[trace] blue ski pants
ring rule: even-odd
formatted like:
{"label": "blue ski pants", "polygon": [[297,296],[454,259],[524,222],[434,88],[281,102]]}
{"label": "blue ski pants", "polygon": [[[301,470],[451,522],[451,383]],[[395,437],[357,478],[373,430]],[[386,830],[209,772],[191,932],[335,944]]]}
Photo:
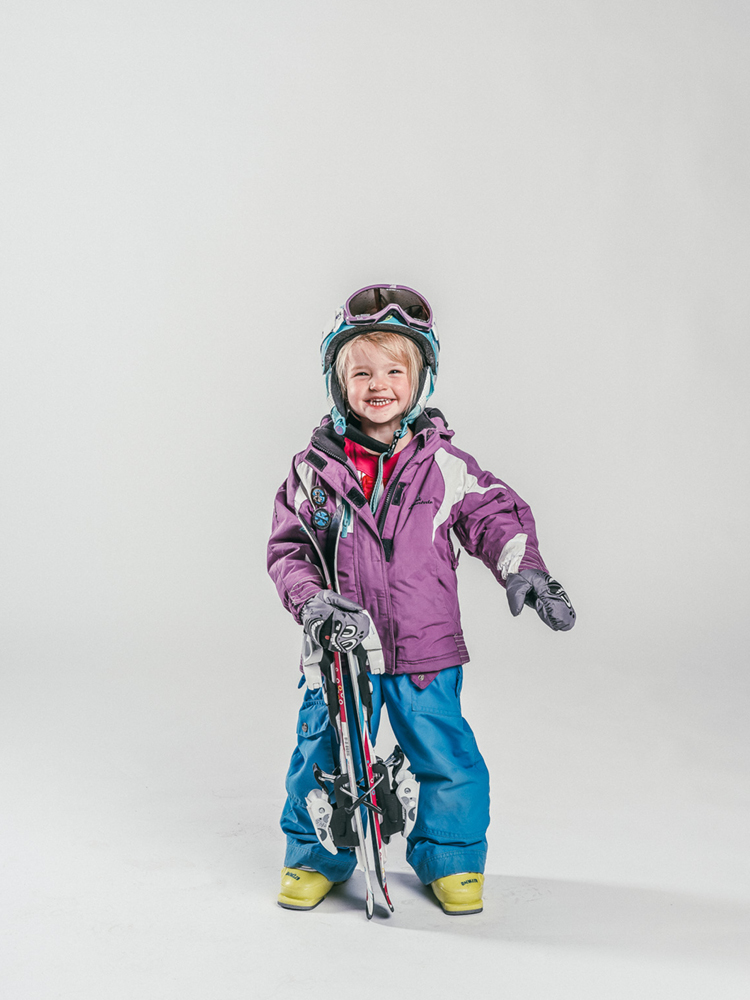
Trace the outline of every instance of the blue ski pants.
{"label": "blue ski pants", "polygon": [[[489,820],[489,776],[472,731],[461,715],[460,696],[463,674],[462,666],[443,669],[425,689],[419,689],[407,675],[371,675],[373,686],[372,734],[375,741],[384,704],[395,737],[408,759],[411,769],[420,784],[417,820],[408,840],[406,858],[424,885],[455,872],[484,872]],[[309,866],[333,882],[349,879],[356,866],[354,851],[345,848],[332,855],[318,842],[306,808],[305,795],[317,786],[313,774],[313,763],[330,773],[339,763],[339,745],[321,689],[313,692],[306,688],[297,726],[297,746],[292,755],[286,781],[287,799],[280,822],[287,839],[285,866]],[[356,732],[351,733],[357,761]],[[387,757],[391,747],[379,756]]]}

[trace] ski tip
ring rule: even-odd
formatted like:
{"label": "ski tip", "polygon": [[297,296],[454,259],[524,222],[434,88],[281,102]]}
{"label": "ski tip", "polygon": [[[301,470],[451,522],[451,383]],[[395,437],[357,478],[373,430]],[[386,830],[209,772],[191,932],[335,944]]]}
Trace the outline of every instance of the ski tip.
{"label": "ski tip", "polygon": [[394,907],[391,900],[387,886],[388,885],[382,884],[381,888],[383,896],[390,912],[394,912]]}

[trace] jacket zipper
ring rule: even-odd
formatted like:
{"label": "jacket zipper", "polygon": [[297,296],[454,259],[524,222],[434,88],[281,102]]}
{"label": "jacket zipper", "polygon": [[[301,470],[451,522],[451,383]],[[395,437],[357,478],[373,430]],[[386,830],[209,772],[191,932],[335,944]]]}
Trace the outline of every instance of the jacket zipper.
{"label": "jacket zipper", "polygon": [[415,452],[400,469],[397,476],[389,483],[388,489],[383,501],[383,506],[377,521],[378,532],[382,540],[387,513],[397,485],[408,466],[417,456],[423,445],[421,438]]}

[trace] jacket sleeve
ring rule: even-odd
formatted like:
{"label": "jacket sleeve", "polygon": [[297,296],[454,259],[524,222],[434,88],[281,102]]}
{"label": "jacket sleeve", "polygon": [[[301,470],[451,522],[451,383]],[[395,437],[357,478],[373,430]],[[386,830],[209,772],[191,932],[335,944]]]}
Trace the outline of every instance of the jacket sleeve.
{"label": "jacket sleeve", "polygon": [[318,562],[316,549],[300,523],[295,507],[295,500],[300,481],[293,464],[288,480],[280,487],[275,497],[272,528],[267,550],[267,568],[285,608],[300,622],[299,611],[303,604],[313,595],[326,587]]}
{"label": "jacket sleeve", "polygon": [[452,489],[457,502],[452,507],[449,523],[460,543],[470,555],[480,558],[504,587],[508,574],[527,568],[534,568],[547,571],[539,550],[534,519],[528,504],[506,484],[490,473],[482,470],[471,456],[452,448],[449,462],[444,463],[452,471],[454,482],[449,484],[446,479],[446,489]]}

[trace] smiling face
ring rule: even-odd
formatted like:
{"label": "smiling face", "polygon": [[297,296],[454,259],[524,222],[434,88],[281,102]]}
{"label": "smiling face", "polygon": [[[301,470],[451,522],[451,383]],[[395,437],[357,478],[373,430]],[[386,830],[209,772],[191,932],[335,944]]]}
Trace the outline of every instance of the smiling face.
{"label": "smiling face", "polygon": [[354,340],[347,357],[346,394],[349,407],[360,419],[363,432],[379,440],[390,441],[394,432],[399,428],[401,420],[411,407],[413,392],[406,357],[395,356],[375,344]]}

